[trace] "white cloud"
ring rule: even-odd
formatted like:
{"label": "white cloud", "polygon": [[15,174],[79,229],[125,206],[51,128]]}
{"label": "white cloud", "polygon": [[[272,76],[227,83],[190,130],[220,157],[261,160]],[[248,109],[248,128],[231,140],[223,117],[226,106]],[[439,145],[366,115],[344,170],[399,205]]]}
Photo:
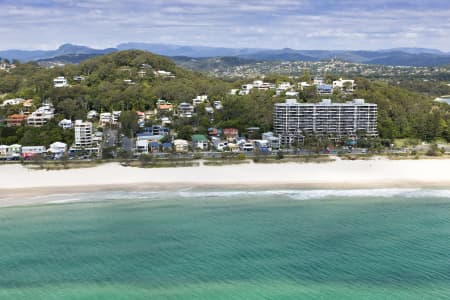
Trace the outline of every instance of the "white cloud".
{"label": "white cloud", "polygon": [[0,26],[3,40],[1,48],[36,48],[43,45],[53,46],[64,41],[106,47],[114,46],[118,43],[131,41],[197,44],[213,46],[250,47],[320,49],[333,48],[352,49],[386,48],[401,46],[420,46],[433,47],[450,50],[446,37],[450,36],[450,24],[445,21],[450,13],[450,2],[443,0],[416,1],[398,0],[372,0],[367,3],[357,0],[342,0],[338,2],[330,0],[317,1],[311,0],[249,0],[245,1],[237,0],[134,0],[124,1],[102,0],[52,0],[42,1],[20,0],[3,0],[0,4]]}

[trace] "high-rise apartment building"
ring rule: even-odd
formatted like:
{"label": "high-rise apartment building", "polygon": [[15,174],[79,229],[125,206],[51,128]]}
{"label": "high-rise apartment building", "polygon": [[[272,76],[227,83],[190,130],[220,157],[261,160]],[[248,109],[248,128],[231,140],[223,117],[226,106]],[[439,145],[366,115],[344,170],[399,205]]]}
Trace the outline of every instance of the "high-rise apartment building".
{"label": "high-rise apartment building", "polygon": [[294,99],[289,99],[284,103],[276,103],[274,109],[274,132],[281,137],[282,144],[290,144],[296,141],[301,141],[306,136],[311,135],[326,136],[338,140],[347,137],[354,137],[358,133],[368,136],[377,136],[377,104],[365,103],[364,99],[355,99],[351,101],[343,103],[332,103],[330,99],[325,99],[318,103],[299,103]]}
{"label": "high-rise apartment building", "polygon": [[75,132],[75,147],[80,148],[85,148],[92,147],[93,145],[93,132],[92,123],[90,122],[84,122],[81,120],[77,120],[76,119],[74,128]]}

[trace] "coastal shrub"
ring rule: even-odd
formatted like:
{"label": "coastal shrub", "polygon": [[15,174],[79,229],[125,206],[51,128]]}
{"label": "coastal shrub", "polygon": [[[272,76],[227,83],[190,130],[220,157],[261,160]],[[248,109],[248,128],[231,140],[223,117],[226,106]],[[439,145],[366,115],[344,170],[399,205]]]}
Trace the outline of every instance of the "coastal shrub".
{"label": "coastal shrub", "polygon": [[276,159],[279,160],[284,159],[284,154],[280,151],[278,151],[277,154]]}

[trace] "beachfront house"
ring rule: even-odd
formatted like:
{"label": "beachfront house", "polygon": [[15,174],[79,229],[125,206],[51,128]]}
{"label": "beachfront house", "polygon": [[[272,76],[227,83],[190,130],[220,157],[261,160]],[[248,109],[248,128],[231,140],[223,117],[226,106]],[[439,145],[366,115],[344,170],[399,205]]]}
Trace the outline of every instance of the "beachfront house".
{"label": "beachfront house", "polygon": [[262,134],[262,139],[268,141],[269,145],[269,147],[273,150],[279,150],[281,145],[281,141],[280,136],[276,135],[272,132],[266,132]]}
{"label": "beachfront house", "polygon": [[373,137],[378,136],[377,127],[377,104],[365,103],[364,99],[356,99],[343,103],[334,103],[329,99],[324,99],[318,103],[298,103],[296,99],[289,99],[284,103],[276,103],[274,106],[274,130],[276,135],[281,136],[281,140],[282,144],[291,144],[297,141],[303,141],[303,137],[312,135],[319,136],[326,136],[338,140],[355,136],[362,133],[366,136]]}
{"label": "beachfront house", "polygon": [[12,160],[20,158],[22,152],[21,151],[21,145],[15,144],[11,145],[0,145],[0,159],[3,159]]}
{"label": "beachfront house", "polygon": [[299,92],[293,91],[287,91],[285,94],[286,97],[293,98],[298,98],[299,96]]}
{"label": "beachfront house", "polygon": [[192,135],[191,139],[192,143],[192,146],[193,150],[207,150],[209,145],[209,143],[208,139],[205,135],[199,134],[194,134],[196,135]]}
{"label": "beachfront house", "polygon": [[[146,132],[142,132],[137,134],[136,137],[136,145],[135,149],[136,153],[148,153],[149,151],[154,152],[159,152],[161,141],[163,139],[165,135],[164,135],[158,133],[163,133],[163,131],[150,131]],[[157,133],[159,134],[154,134]]]}
{"label": "beachfront house", "polygon": [[184,152],[188,152],[189,148],[189,144],[188,141],[181,139],[177,139],[173,141],[173,143],[175,151],[180,153]]}
{"label": "beachfront house", "polygon": [[46,153],[46,148],[43,146],[23,146],[22,149],[22,157],[25,159],[31,159],[31,158],[40,156]]}
{"label": "beachfront house", "polygon": [[207,101],[208,100],[208,96],[206,95],[202,95],[198,96],[192,100],[193,104],[194,107],[198,105]]}

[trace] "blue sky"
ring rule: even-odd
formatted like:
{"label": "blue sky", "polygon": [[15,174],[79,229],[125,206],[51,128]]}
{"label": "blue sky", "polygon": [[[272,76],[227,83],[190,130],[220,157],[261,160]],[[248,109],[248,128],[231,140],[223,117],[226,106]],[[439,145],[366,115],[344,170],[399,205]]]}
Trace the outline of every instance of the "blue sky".
{"label": "blue sky", "polygon": [[122,0],[118,1],[106,0],[0,0],[0,49],[53,49],[63,43],[69,42],[101,48],[113,47],[122,42],[148,42],[229,47],[318,49],[376,49],[400,47],[417,47],[436,48],[450,52],[450,0],[444,0],[270,0]]}

